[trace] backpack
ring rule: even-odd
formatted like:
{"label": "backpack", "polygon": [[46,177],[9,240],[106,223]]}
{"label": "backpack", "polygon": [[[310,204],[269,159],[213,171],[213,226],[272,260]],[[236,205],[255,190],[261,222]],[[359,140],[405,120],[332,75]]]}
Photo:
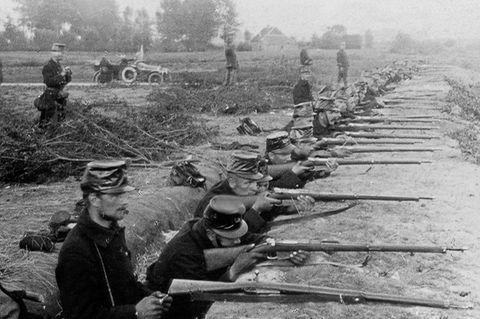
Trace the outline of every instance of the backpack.
{"label": "backpack", "polygon": [[194,188],[199,187],[205,188],[206,187],[205,183],[206,179],[192,163],[188,161],[181,161],[173,166],[170,173],[170,179],[173,183],[173,184],[178,186],[180,185],[189,186]]}
{"label": "backpack", "polygon": [[262,131],[260,127],[252,120],[248,117],[245,118],[241,119],[240,120],[240,124],[241,125],[236,128],[238,132],[242,135],[252,135],[254,136],[260,134]]}
{"label": "backpack", "polygon": [[34,105],[37,109],[39,111],[43,111],[47,109],[47,104],[45,101],[45,94],[43,93],[34,99]]}

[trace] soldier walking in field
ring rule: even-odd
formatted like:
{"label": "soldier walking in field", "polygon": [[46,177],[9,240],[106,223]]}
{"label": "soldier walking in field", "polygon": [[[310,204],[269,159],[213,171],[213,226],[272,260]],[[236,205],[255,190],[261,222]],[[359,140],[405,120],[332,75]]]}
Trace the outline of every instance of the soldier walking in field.
{"label": "soldier walking in field", "polygon": [[51,58],[42,69],[43,81],[47,87],[46,88],[41,98],[40,107],[36,107],[41,111],[40,122],[40,126],[44,127],[50,123],[54,124],[64,119],[65,115],[65,108],[67,103],[68,93],[64,91],[64,87],[72,80],[72,73],[69,67],[64,67],[61,63],[64,57],[65,44],[57,43],[53,43],[51,51]]}
{"label": "soldier walking in field", "polygon": [[233,43],[233,35],[228,35],[226,39],[225,49],[226,65],[226,73],[225,77],[224,86],[235,85],[237,81],[237,74],[239,66],[237,58],[235,51],[235,47]]}
{"label": "soldier walking in field", "polygon": [[337,82],[339,86],[341,84],[340,83],[343,79],[343,83],[344,87],[347,87],[347,80],[349,64],[348,57],[345,51],[346,44],[345,42],[341,42],[339,51],[337,53],[337,57],[338,75]]}

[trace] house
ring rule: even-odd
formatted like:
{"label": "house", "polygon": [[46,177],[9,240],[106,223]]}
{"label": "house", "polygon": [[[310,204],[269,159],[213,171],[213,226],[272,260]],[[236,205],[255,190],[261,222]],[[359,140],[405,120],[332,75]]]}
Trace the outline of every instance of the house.
{"label": "house", "polygon": [[276,27],[269,26],[262,29],[256,36],[252,38],[251,43],[253,51],[270,51],[278,52],[283,51],[298,50],[298,47],[294,40],[290,39],[285,35]]}

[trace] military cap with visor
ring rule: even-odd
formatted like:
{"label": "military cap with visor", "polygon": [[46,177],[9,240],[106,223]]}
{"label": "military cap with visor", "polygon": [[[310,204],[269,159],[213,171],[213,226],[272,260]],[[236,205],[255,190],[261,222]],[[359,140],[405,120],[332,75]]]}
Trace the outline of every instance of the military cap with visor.
{"label": "military cap with visor", "polygon": [[119,194],[131,191],[135,189],[134,187],[128,185],[128,180],[126,173],[127,166],[125,161],[121,160],[115,160],[113,161],[94,161],[87,164],[80,186],[83,193]]}
{"label": "military cap with visor", "polygon": [[205,208],[203,216],[207,227],[211,229],[216,234],[222,237],[230,239],[236,239],[241,237],[247,233],[248,227],[246,223],[243,219],[243,216],[246,210],[245,206],[238,197],[230,195],[217,195],[210,200],[209,205]]}
{"label": "military cap with visor", "polygon": [[261,180],[265,178],[265,175],[259,170],[262,168],[260,155],[256,153],[245,151],[236,151],[231,154],[230,161],[227,167],[227,172],[234,175],[245,179],[252,180]]}
{"label": "military cap with visor", "polygon": [[295,148],[295,146],[291,144],[289,136],[287,132],[283,131],[278,131],[280,132],[275,132],[271,134],[266,137],[266,151],[267,153],[271,152],[275,154],[290,154]]}
{"label": "military cap with visor", "polygon": [[51,51],[58,52],[63,52],[65,50],[66,46],[65,44],[61,43],[53,43],[51,49]]}

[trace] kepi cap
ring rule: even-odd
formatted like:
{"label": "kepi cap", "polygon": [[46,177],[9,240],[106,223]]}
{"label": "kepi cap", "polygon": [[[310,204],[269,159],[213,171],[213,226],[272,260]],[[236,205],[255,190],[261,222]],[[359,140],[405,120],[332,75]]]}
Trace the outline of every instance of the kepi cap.
{"label": "kepi cap", "polygon": [[227,172],[246,179],[253,180],[259,180],[265,177],[259,170],[260,166],[260,155],[256,153],[245,151],[236,151],[231,154],[229,165],[227,167]]}
{"label": "kepi cap", "polygon": [[242,217],[246,210],[245,206],[238,197],[229,195],[217,195],[211,199],[203,214],[207,227],[211,228],[219,236],[231,239],[239,238],[246,234],[248,230],[248,226]]}
{"label": "kepi cap", "polygon": [[275,132],[271,134],[266,137],[266,151],[267,153],[271,152],[277,154],[290,154],[295,147],[291,143],[287,132],[283,131],[278,131],[280,132]]}
{"label": "kepi cap", "polygon": [[131,191],[135,189],[134,187],[128,185],[128,180],[126,174],[126,162],[122,160],[118,160],[114,161],[95,161],[88,163],[82,179],[81,185],[80,186],[83,193],[92,193],[115,194],[123,193]]}
{"label": "kepi cap", "polygon": [[51,51],[59,52],[63,52],[65,50],[66,46],[65,44],[61,43],[53,43],[52,46]]}

